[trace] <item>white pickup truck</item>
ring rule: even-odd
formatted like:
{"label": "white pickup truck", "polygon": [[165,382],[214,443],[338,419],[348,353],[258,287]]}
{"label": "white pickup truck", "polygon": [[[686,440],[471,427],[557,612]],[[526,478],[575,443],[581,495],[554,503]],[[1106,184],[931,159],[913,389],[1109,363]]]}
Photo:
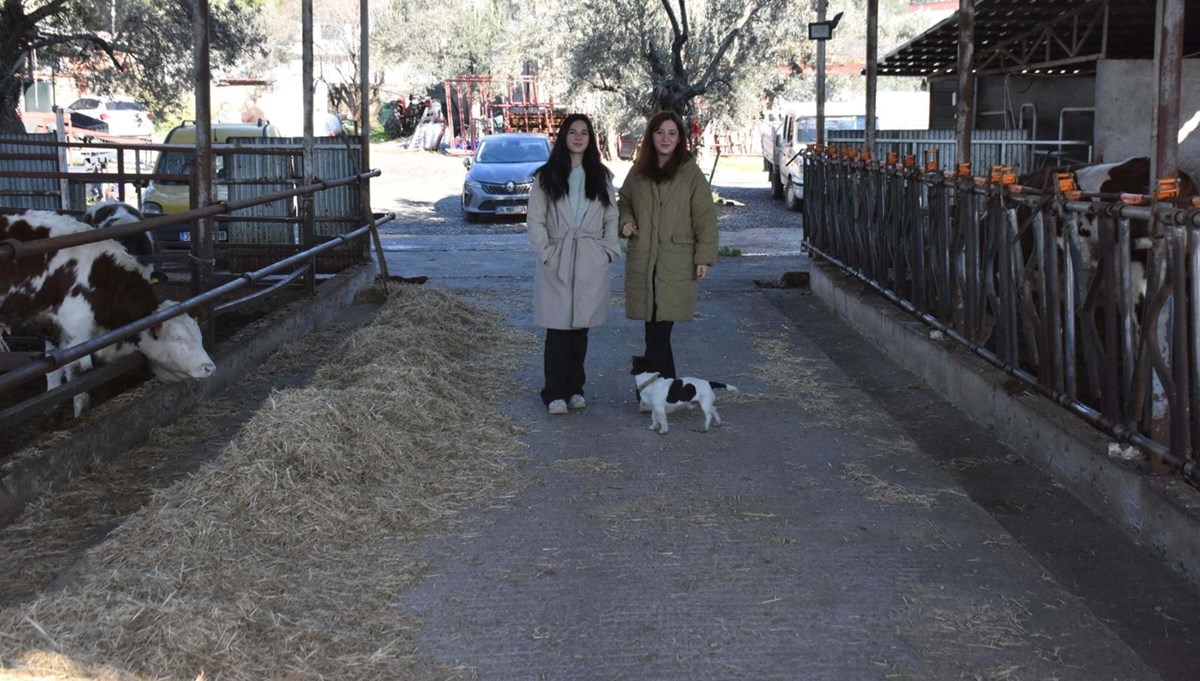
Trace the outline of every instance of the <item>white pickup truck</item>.
{"label": "white pickup truck", "polygon": [[[804,197],[803,159],[798,153],[816,141],[816,115],[783,114],[773,121],[770,117],[765,117],[762,142],[765,171],[769,173],[773,198],[783,198],[789,210],[798,211],[802,208]],[[865,126],[865,116],[851,115],[826,115],[825,120],[826,130],[862,130]]]}
{"label": "white pickup truck", "polygon": [[[805,119],[810,118],[793,114],[784,114],[775,119],[764,117],[762,139],[764,170],[769,174],[773,198],[784,198],[789,210],[797,211],[801,209],[803,200],[803,170],[802,159],[796,155],[809,141],[806,137],[816,138],[814,134],[804,135]],[[810,129],[813,122],[809,121]]]}

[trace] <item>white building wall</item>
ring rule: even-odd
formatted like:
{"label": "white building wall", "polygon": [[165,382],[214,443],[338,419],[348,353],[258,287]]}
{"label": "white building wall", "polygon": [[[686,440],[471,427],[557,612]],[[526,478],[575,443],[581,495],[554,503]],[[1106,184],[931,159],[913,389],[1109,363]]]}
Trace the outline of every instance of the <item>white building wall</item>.
{"label": "white building wall", "polygon": [[[1107,161],[1116,161],[1133,156],[1151,156],[1156,71],[1152,60],[1101,60],[1098,66],[1096,85],[1096,104],[1095,133],[1097,158]],[[1200,178],[1200,60],[1190,59],[1183,64],[1179,162],[1180,168],[1195,178]]]}

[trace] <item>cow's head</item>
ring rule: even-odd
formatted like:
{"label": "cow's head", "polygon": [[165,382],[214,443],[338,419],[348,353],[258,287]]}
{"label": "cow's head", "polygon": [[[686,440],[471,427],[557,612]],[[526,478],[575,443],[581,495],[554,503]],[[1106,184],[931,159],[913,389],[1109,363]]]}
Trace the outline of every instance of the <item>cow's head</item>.
{"label": "cow's head", "polygon": [[[217,368],[203,346],[202,336],[198,323],[189,315],[180,315],[144,331],[139,336],[138,347],[147,358],[155,375],[165,381],[177,381],[189,378],[201,379],[210,378]],[[159,310],[175,305],[175,301],[165,301],[159,305]]]}

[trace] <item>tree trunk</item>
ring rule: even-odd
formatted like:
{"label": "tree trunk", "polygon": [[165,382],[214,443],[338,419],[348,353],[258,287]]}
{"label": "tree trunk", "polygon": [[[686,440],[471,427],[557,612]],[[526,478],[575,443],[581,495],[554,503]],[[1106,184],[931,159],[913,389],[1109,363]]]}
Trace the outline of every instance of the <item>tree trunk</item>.
{"label": "tree trunk", "polygon": [[25,132],[24,125],[19,116],[17,109],[21,84],[20,80],[11,76],[0,76],[0,134],[19,134]]}

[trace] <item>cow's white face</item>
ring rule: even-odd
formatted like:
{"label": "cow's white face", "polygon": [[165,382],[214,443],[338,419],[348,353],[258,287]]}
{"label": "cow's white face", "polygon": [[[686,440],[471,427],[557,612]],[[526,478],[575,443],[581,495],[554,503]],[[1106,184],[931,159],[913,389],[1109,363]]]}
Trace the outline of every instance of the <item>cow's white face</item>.
{"label": "cow's white face", "polygon": [[[140,335],[138,347],[148,359],[155,375],[165,381],[177,381],[189,378],[201,379],[210,378],[217,368],[203,346],[202,335],[197,322],[188,315],[182,315],[171,319],[156,327],[143,331]],[[175,305],[175,301],[164,301],[158,309]]]}

